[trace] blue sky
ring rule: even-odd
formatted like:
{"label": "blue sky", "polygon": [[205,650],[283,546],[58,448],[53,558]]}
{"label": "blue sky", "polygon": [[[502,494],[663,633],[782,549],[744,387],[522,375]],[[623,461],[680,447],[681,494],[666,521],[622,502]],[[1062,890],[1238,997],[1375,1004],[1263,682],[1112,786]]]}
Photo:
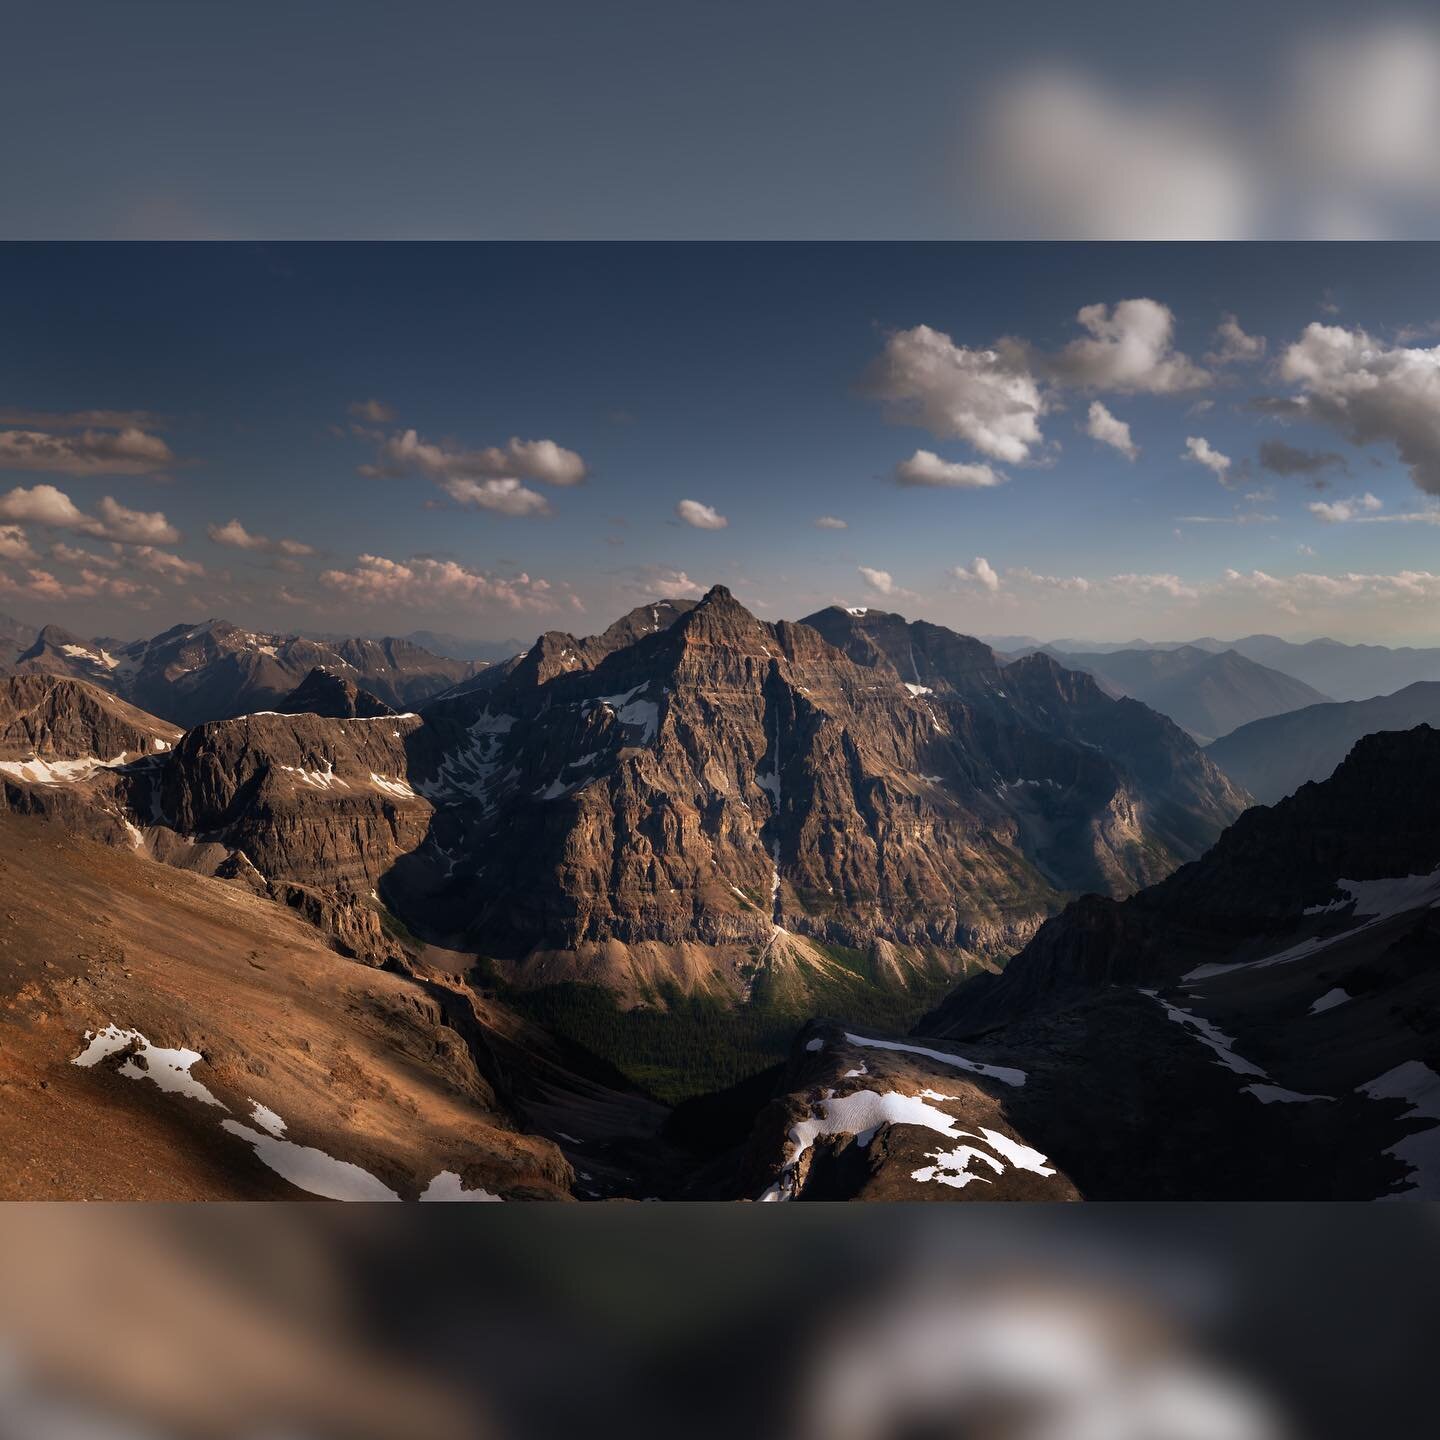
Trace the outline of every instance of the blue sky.
{"label": "blue sky", "polygon": [[[549,627],[591,631],[646,597],[725,582],[766,618],[797,617],[829,601],[880,604],[977,632],[1155,638],[1264,631],[1424,644],[1440,641],[1435,458],[1440,451],[1440,269],[1434,247],[1342,245],[788,244],[7,246],[0,256],[0,610],[92,633],[135,634],[215,613],[256,626],[401,632],[424,625],[490,639]],[[1021,397],[1019,430],[984,439],[965,367]],[[1093,403],[1129,428],[1136,459],[1086,433]],[[921,451],[961,486],[896,483]],[[675,513],[689,499],[725,518],[724,528],[695,528]],[[1185,459],[1192,438],[1231,464]],[[1235,318],[1228,352],[1216,327]]]}

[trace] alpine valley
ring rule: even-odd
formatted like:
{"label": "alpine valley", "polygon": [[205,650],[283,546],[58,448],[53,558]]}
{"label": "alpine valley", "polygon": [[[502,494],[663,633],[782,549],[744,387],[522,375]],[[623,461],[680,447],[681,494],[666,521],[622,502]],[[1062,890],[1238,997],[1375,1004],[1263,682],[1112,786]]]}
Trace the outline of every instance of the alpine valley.
{"label": "alpine valley", "polygon": [[[772,625],[717,585],[699,599],[656,600],[588,638],[552,630],[509,659],[445,658],[409,640],[264,635],[212,620],[131,643],[7,625],[0,632],[0,956],[1,1193],[22,1198],[652,1198],[799,1199],[1362,1198],[1440,1194],[1440,835],[1430,799],[1440,785],[1440,731],[1327,729],[1336,756],[1296,790],[1260,807],[1195,737],[1333,710],[1320,692],[1231,650],[1116,654],[999,653],[974,637],[879,610],[835,607]],[[1179,723],[1134,695],[1174,696],[1194,674]]]}

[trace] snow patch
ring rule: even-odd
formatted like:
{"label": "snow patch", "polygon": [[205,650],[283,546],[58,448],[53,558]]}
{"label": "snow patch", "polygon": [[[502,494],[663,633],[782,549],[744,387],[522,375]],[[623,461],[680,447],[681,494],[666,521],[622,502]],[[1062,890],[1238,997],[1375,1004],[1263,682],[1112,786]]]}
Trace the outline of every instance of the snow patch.
{"label": "snow patch", "polygon": [[447,1170],[434,1177],[419,1198],[421,1202],[501,1202],[502,1197],[495,1195],[480,1187],[470,1189],[464,1188],[460,1175]]}
{"label": "snow patch", "polygon": [[997,1080],[1015,1087],[1022,1087],[1026,1081],[1026,1072],[1014,1068],[991,1065],[970,1060],[953,1053],[901,1042],[871,1038],[846,1032],[845,1037],[848,1042],[858,1046],[913,1054],[963,1070]]}
{"label": "snow patch", "polygon": [[60,647],[63,653],[73,658],[83,659],[112,671],[118,666],[119,662],[103,649],[96,651],[82,645],[74,644],[65,644]]}
{"label": "snow patch", "polygon": [[122,752],[119,756],[108,761],[89,756],[63,760],[48,760],[32,757],[26,760],[0,762],[0,771],[24,782],[49,786],[76,783],[86,780],[98,770],[116,767],[124,763],[129,752]]}
{"label": "snow patch", "polygon": [[1336,987],[1328,991],[1313,1002],[1307,1014],[1311,1016],[1322,1013],[1346,1002],[1352,998],[1342,987]]}
{"label": "snow patch", "polygon": [[978,1174],[970,1168],[973,1161],[985,1164],[996,1174],[1003,1174],[1006,1161],[1013,1167],[1046,1177],[1053,1177],[1057,1171],[1046,1164],[1047,1158],[1044,1154],[1001,1133],[982,1126],[978,1135],[968,1132],[959,1132],[966,1138],[981,1141],[999,1154],[1000,1159],[970,1145],[961,1145],[952,1150],[931,1152],[927,1156],[936,1164],[913,1171],[911,1178],[923,1182],[935,1182],[962,1189],[973,1180],[978,1179],[991,1184],[989,1177]]}
{"label": "snow patch", "polygon": [[318,1149],[301,1145],[254,1130],[234,1119],[221,1122],[224,1130],[245,1140],[252,1145],[258,1158],[269,1168],[300,1189],[318,1196],[339,1201],[399,1201],[400,1197],[362,1167],[335,1158]]}
{"label": "snow patch", "polygon": [[933,688],[924,685],[904,682],[907,690],[912,697],[918,697],[934,694]]}
{"label": "snow patch", "polygon": [[275,1137],[281,1137],[287,1129],[286,1122],[275,1112],[254,1099],[250,1099],[251,1111],[251,1120]]}
{"label": "snow patch", "polygon": [[327,758],[324,762],[324,768],[315,770],[295,766],[279,765],[279,769],[298,776],[302,783],[312,788],[327,790],[337,787],[347,789],[351,788],[348,782],[334,773],[333,762]]}
{"label": "snow patch", "polygon": [[504,739],[516,723],[515,717],[508,715],[492,715],[487,712],[476,718],[469,728],[469,741],[464,747],[446,754],[433,780],[420,783],[417,788],[428,799],[451,799],[461,796],[484,800],[500,763],[500,753]]}
{"label": "snow patch", "polygon": [[582,713],[588,713],[593,703],[611,709],[619,723],[626,726],[642,728],[644,732],[637,744],[651,744],[658,733],[658,702],[634,699],[637,695],[648,687],[649,681],[640,684],[625,692],[599,697],[593,702],[586,701]]}
{"label": "snow patch", "polygon": [[1274,1084],[1256,1083],[1244,1087],[1244,1092],[1252,1095],[1263,1104],[1280,1103],[1302,1103],[1314,1101],[1330,1100],[1332,1098],[1322,1095],[1300,1093]]}
{"label": "snow patch", "polygon": [[1376,1100],[1404,1100],[1408,1107],[1402,1117],[1407,1120],[1427,1120],[1435,1123],[1405,1137],[1384,1152],[1407,1165],[1409,1184],[1385,1198],[1440,1199],[1440,1074],[1421,1062],[1411,1059],[1358,1087],[1358,1092]]}
{"label": "snow patch", "polygon": [[227,1109],[207,1088],[190,1074],[191,1067],[204,1058],[199,1052],[183,1048],[172,1049],[155,1046],[138,1030],[122,1030],[111,1023],[92,1036],[87,1030],[84,1037],[89,1045],[71,1063],[84,1068],[90,1068],[112,1055],[129,1051],[128,1057],[119,1068],[120,1074],[133,1079],[149,1079],[165,1092],[182,1094],[205,1104]]}
{"label": "snow patch", "polygon": [[1408,911],[1440,906],[1440,867],[1426,874],[1366,881],[1339,879],[1335,886],[1350,898],[1308,908],[1302,912],[1306,917],[1350,910],[1355,918],[1366,917],[1365,922],[1340,933],[1323,937],[1314,936],[1269,956],[1236,964],[1210,962],[1195,968],[1181,978],[1188,983],[1242,970],[1263,968],[1309,958]]}
{"label": "snow patch", "polygon": [[406,781],[387,777],[371,772],[370,777],[372,783],[378,788],[398,798],[415,799],[419,798],[416,793]]}
{"label": "snow patch", "polygon": [[1235,1042],[1210,1021],[1161,999],[1157,991],[1142,989],[1141,993],[1160,1004],[1170,1019],[1186,1028],[1192,1036],[1214,1052],[1220,1062],[1235,1073],[1257,1077],[1267,1082],[1271,1079],[1263,1069],[1236,1053],[1234,1049]]}

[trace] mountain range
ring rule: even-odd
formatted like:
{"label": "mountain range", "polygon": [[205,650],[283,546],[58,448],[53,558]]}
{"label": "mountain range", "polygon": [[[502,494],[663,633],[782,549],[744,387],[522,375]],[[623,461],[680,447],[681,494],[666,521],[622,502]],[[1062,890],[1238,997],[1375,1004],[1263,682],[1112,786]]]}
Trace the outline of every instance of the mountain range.
{"label": "mountain range", "polygon": [[314,668],[330,669],[345,675],[393,707],[406,711],[477,673],[477,662],[444,659],[400,638],[377,640],[349,638],[323,643],[298,636],[256,633],[218,619],[195,625],[177,625],[149,639],[130,642],[76,637],[58,626],[46,625],[6,666],[7,673],[64,675],[94,684],[183,727],[266,709],[290,692]]}
{"label": "mountain range", "polygon": [[[1385,949],[1429,922],[1425,885],[1363,889],[1435,870],[1422,800],[1440,739],[1427,729],[1363,741],[1335,779],[1266,811],[1236,786],[1174,721],[1042,652],[1007,661],[975,638],[882,611],[829,607],[798,622],[763,623],[718,585],[699,600],[647,604],[591,638],[550,631],[518,658],[453,680],[397,643],[279,641],[224,626],[182,628],[131,648],[42,634],[29,661],[91,667],[108,684],[24,662],[0,686],[0,838],[31,957],[0,995],[29,1028],[12,1066],[76,1104],[126,1105],[150,1170],[196,1144],[210,1190],[377,1184],[399,1196],[440,1188],[495,1195],[965,1198],[1387,1192],[1408,1172],[1385,1148],[1405,1109],[1395,1095],[1355,1099],[1356,1087],[1420,1082],[1435,1058],[1413,1013],[1428,983]],[[145,1187],[139,1166],[58,1168],[39,1126],[14,1135],[44,1172],[29,1194],[85,1186],[127,1195]],[[1320,981],[1358,997],[1363,981],[1336,960],[1380,968],[1376,1002],[1294,1029]],[[1334,1113],[1367,1151],[1319,1182],[1314,1150]],[[264,707],[187,724],[166,717],[262,696]],[[226,1127],[165,1064],[201,1082],[247,1134]],[[264,992],[295,976],[286,1029]],[[209,917],[193,956],[174,943],[199,912]],[[445,1057],[429,1099],[415,1088],[428,1055]],[[369,1049],[351,1072],[344,1038],[358,1025]],[[1334,1055],[1303,1044],[1349,1024]],[[129,698],[174,687],[161,715]],[[407,684],[437,686],[432,698],[406,704]],[[341,1077],[330,1096],[311,1063]]]}
{"label": "mountain range", "polygon": [[1175,721],[1203,744],[1249,722],[1327,700],[1326,696],[1286,674],[1247,658],[1236,649],[1212,650],[1192,645],[1174,647],[1092,652],[1063,651],[1053,647],[1042,647],[1067,667],[1093,674],[1107,691],[1117,696],[1132,696]]}
{"label": "mountain range", "polygon": [[1327,779],[1359,739],[1373,732],[1413,728],[1417,724],[1440,725],[1440,681],[1414,683],[1395,693],[1366,700],[1311,705],[1247,724],[1211,743],[1206,751],[1226,773],[1250,791],[1259,802],[1271,805],[1310,781]]}
{"label": "mountain range", "polygon": [[[482,661],[488,664],[500,663],[524,652],[528,648],[527,643],[513,637],[499,641],[485,641],[432,630],[415,630],[397,638],[440,657],[464,661]],[[307,632],[306,638],[329,644],[342,642],[353,637],[340,632]],[[383,639],[392,637],[370,636],[362,638]]]}
{"label": "mountain range", "polygon": [[1339,700],[1365,699],[1390,692],[1416,682],[1440,680],[1440,647],[1390,647],[1368,644],[1350,644],[1323,637],[1303,644],[1262,633],[1227,641],[1207,636],[1184,641],[1095,642],[1076,639],[1059,639],[1048,642],[1021,635],[981,637],[1001,653],[1020,653],[1045,647],[1061,654],[1111,655],[1117,652],[1166,651],[1189,648],[1215,653],[1232,650],[1244,658],[1298,680],[1328,698]]}

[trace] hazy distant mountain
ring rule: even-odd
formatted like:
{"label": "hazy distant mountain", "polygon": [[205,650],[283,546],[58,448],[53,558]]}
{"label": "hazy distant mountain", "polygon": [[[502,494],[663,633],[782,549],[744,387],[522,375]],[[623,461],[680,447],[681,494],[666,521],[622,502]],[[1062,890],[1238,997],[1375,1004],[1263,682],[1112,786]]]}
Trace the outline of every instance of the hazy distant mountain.
{"label": "hazy distant mountain", "polygon": [[1336,700],[1360,700],[1387,695],[1416,681],[1440,681],[1440,649],[1348,644],[1324,638],[1300,645],[1269,635],[1253,635],[1233,642],[1233,648],[1249,658],[1301,680]]}
{"label": "hazy distant mountain", "polygon": [[1102,655],[1131,650],[1168,651],[1189,648],[1219,653],[1231,649],[1250,660],[1305,683],[1323,696],[1339,700],[1365,699],[1390,693],[1417,681],[1440,680],[1440,647],[1418,648],[1345,643],[1323,638],[1301,644],[1262,633],[1226,641],[1207,636],[1184,641],[1093,643],[1064,639],[1041,641],[1029,636],[982,637],[999,652],[1018,655],[1042,648],[1052,653]]}
{"label": "hazy distant mountain", "polygon": [[1216,653],[1196,646],[1183,646],[1172,649],[1125,650],[1106,653],[1061,652],[1055,647],[1047,647],[1063,664],[1092,673],[1114,694],[1132,696],[1175,721],[1203,743],[1254,720],[1326,701],[1329,697],[1285,673],[1254,662],[1232,649]]}
{"label": "hazy distant mountain", "polygon": [[1264,804],[1272,804],[1309,781],[1326,780],[1361,737],[1380,731],[1407,730],[1418,724],[1440,725],[1440,682],[1417,682],[1395,693],[1366,700],[1319,704],[1247,724],[1211,743],[1206,751],[1227,774]]}
{"label": "hazy distant mountain", "polygon": [[36,627],[17,621],[5,614],[0,614],[0,672],[14,662],[23,651],[30,647],[36,636]]}
{"label": "hazy distant mountain", "polygon": [[529,644],[513,637],[502,641],[489,641],[470,639],[447,633],[427,630],[417,630],[400,637],[436,655],[459,660],[498,663],[524,652]]}
{"label": "hazy distant mountain", "polygon": [[[463,637],[452,633],[429,630],[415,630],[397,638],[420,647],[435,655],[456,660],[499,663],[525,651],[531,642],[522,641],[513,637],[499,641],[487,641]],[[305,630],[299,633],[305,638],[328,644],[336,644],[353,637],[343,632]],[[371,636],[365,638],[382,639],[387,637]]]}
{"label": "hazy distant mountain", "polygon": [[120,661],[99,642],[84,640],[59,626],[49,624],[35,633],[30,644],[16,656],[9,668],[12,674],[44,674],[84,680],[112,690],[116,689],[115,674]]}
{"label": "hazy distant mountain", "polygon": [[[1046,642],[1029,635],[984,635],[977,637],[999,653],[1018,656],[1040,650],[1053,652],[1104,654],[1126,650],[1176,649],[1183,642],[1153,642],[1140,638],[1119,642],[1110,642],[1063,636]],[[1196,645],[1205,644],[1197,640]]]}

